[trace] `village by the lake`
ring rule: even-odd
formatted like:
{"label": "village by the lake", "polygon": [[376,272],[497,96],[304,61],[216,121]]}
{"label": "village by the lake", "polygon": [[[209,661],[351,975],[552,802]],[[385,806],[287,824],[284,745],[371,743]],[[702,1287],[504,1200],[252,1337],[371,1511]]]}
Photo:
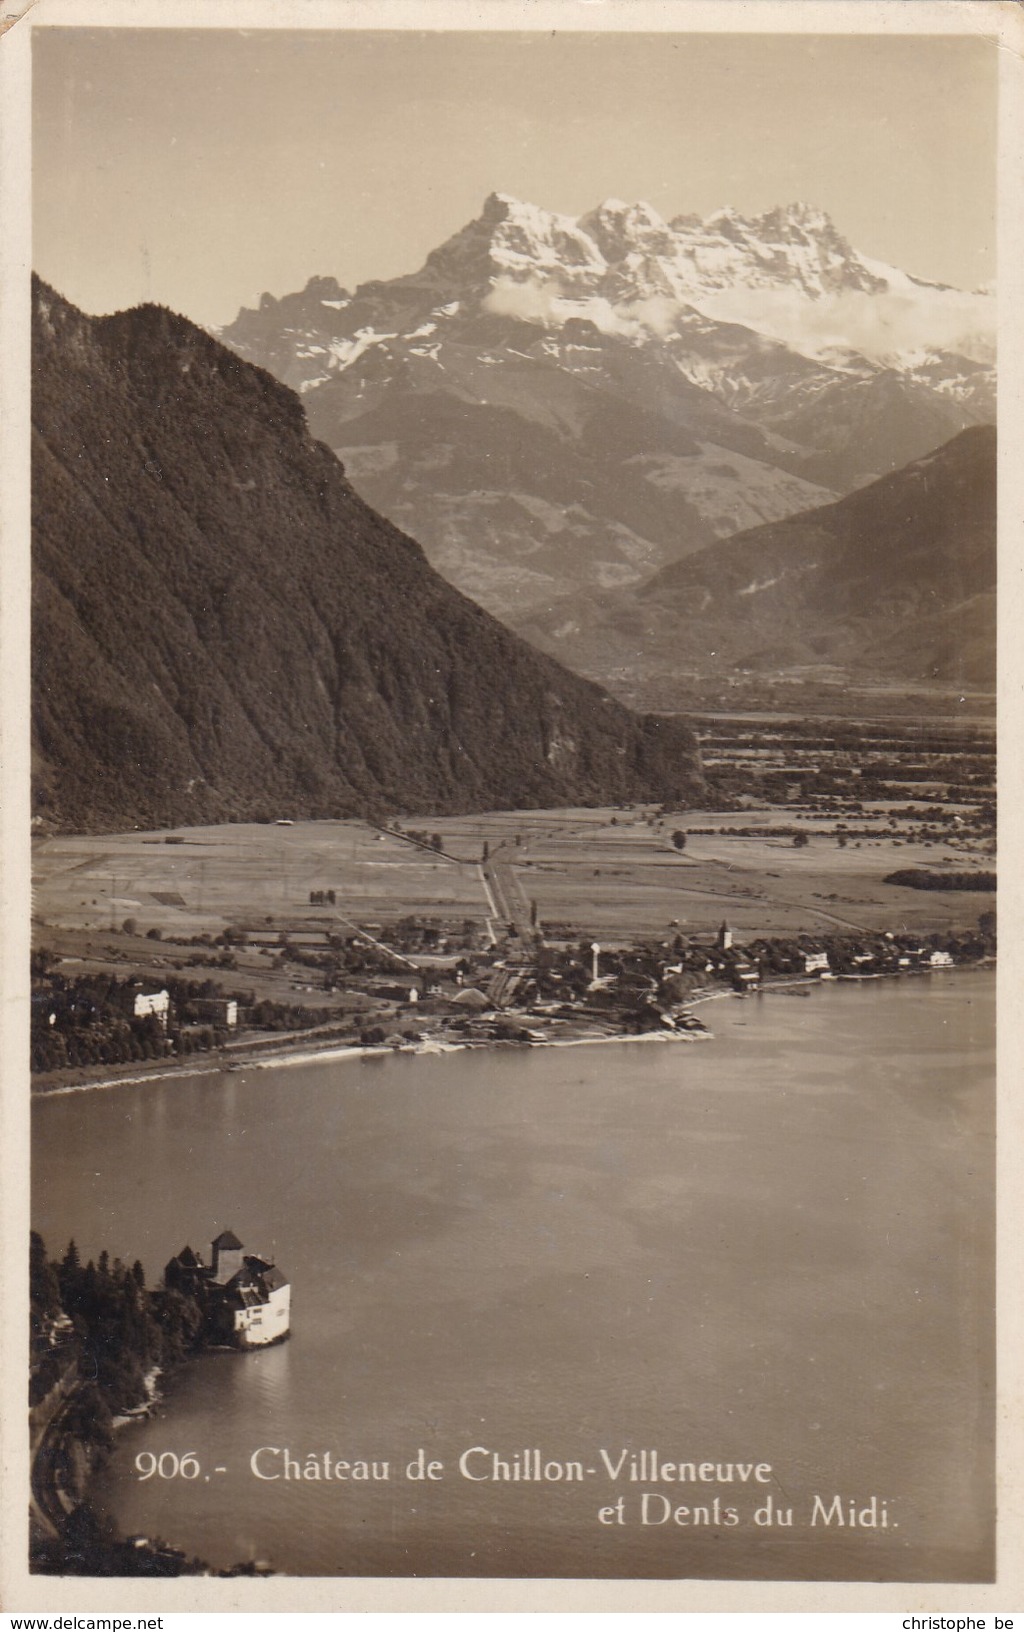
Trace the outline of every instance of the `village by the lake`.
{"label": "village by the lake", "polygon": [[756,992],[810,980],[934,972],[991,958],[995,949],[994,741],[984,724],[877,725],[861,733],[847,722],[777,723],[768,733],[745,718],[705,720],[701,748],[722,808],[701,812],[654,806],[498,813],[429,819],[297,823],[285,816],[260,824],[130,834],[37,838],[32,1064],[43,1090],[146,1071],[340,1048],[416,1049],[501,1043],[532,1044],[654,1034],[694,1039],[712,1026],[693,1006],[715,994]]}

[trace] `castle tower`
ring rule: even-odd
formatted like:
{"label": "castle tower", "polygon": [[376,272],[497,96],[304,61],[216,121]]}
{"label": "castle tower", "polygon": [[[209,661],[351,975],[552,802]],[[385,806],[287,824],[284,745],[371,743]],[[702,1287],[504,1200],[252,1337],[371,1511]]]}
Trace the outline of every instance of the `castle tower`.
{"label": "castle tower", "polygon": [[242,1268],[244,1252],[243,1245],[231,1230],[224,1230],[212,1243],[212,1279],[222,1285],[227,1282]]}

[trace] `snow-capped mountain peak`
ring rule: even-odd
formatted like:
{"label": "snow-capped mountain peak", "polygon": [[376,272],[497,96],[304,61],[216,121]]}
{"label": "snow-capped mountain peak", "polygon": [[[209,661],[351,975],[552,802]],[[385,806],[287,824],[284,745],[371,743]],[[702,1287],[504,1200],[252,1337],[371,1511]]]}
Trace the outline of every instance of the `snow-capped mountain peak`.
{"label": "snow-capped mountain peak", "polygon": [[592,238],[608,265],[621,262],[632,254],[671,256],[673,249],[673,234],[667,223],[649,203],[641,201],[631,204],[611,197],[579,219],[577,225]]}
{"label": "snow-capped mountain peak", "polygon": [[735,207],[665,219],[650,202],[607,197],[579,217],[548,210],[501,190],[414,271],[345,291],[333,278],[316,277],[301,291],[241,313],[222,338],[301,393],[312,431],[338,453],[361,494],[427,548],[433,562],[466,592],[501,615],[568,594],[636,582],[669,560],[715,538],[816,505],[926,452],[970,423],[991,417],[994,378],[985,341],[992,301],[930,285],[853,249],[822,208],[801,201],[747,216]]}
{"label": "snow-capped mountain peak", "polygon": [[[656,296],[692,305],[725,289],[787,289],[814,301],[840,292],[883,293],[888,286],[887,269],[860,256],[840,234],[826,211],[814,204],[796,201],[748,218],[729,205],[706,216],[680,215],[667,222],[649,202],[608,198],[579,217],[549,211],[502,191],[488,196],[479,216],[430,254],[426,270],[459,280],[467,293],[500,280],[550,285],[553,297],[600,297],[619,305]],[[892,269],[894,280],[905,285],[906,277]]]}
{"label": "snow-capped mountain peak", "polygon": [[521,281],[544,279],[565,269],[595,279],[605,271],[605,264],[596,246],[571,217],[546,210],[500,191],[488,196],[480,215],[429,255],[426,268],[461,282],[468,293],[501,277]]}
{"label": "snow-capped mountain peak", "polygon": [[609,197],[578,217],[541,208],[505,190],[489,194],[478,215],[430,253],[421,269],[387,283],[367,283],[350,295],[331,277],[312,278],[303,294],[278,303],[265,295],[259,309],[269,317],[285,306],[297,332],[317,326],[316,310],[349,311],[350,339],[358,327],[379,334],[411,334],[450,306],[464,321],[476,313],[515,316],[556,330],[572,318],[589,319],[603,332],[643,341],[683,330],[697,313],[718,322],[738,324],[814,358],[844,347],[877,359],[927,347],[962,350],[982,361],[990,360],[994,302],[987,292],[966,293],[931,283],[854,250],[819,204],[797,200],[748,216],[729,204],[704,217],[691,213],[666,220],[650,202]]}
{"label": "snow-capped mountain peak", "polygon": [[835,235],[835,229],[830,217],[826,211],[818,206],[801,201],[795,201],[787,205],[777,207],[759,218],[762,224],[777,221],[780,225],[789,224],[803,232]]}

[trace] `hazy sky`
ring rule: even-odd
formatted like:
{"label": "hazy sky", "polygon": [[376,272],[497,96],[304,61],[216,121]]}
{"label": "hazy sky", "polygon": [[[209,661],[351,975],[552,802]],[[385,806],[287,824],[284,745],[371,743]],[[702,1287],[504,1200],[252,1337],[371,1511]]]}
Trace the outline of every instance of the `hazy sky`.
{"label": "hazy sky", "polygon": [[823,206],[857,249],[924,277],[970,288],[995,276],[996,44],[972,37],[276,32],[39,28],[34,31],[34,264],[54,287],[92,313],[155,299],[203,323],[225,323],[266,289],[278,295],[302,287],[312,274],[334,274],[344,286],[414,270],[435,246],[476,215],[489,191],[506,191],[575,216],[608,196],[646,200],[666,216],[733,205],[747,214],[797,199]]}

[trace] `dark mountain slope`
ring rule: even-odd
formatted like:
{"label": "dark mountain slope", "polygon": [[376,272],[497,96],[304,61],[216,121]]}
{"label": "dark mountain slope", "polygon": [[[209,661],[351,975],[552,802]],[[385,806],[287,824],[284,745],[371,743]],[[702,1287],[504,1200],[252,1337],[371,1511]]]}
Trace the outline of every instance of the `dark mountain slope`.
{"label": "dark mountain slope", "polygon": [[33,720],[38,809],[61,826],[92,827],[269,816],[464,809],[683,796],[700,783],[694,739],[674,722],[638,717],[521,641],[435,574],[417,545],[371,511],[352,491],[336,458],[311,438],[297,397],[178,316],[151,306],[99,320],[88,318],[43,285],[36,285],[34,318],[33,470],[34,542]]}
{"label": "dark mountain slope", "polygon": [[665,568],[638,587],[592,597],[582,615],[576,602],[519,624],[523,632],[589,673],[605,676],[626,665],[651,677],[681,664],[706,672],[738,667],[766,672],[823,663],[863,677],[948,680],[968,684],[992,684],[995,662],[996,506],[995,430],[990,426],[968,429],[935,452],[831,505],[735,535]]}

